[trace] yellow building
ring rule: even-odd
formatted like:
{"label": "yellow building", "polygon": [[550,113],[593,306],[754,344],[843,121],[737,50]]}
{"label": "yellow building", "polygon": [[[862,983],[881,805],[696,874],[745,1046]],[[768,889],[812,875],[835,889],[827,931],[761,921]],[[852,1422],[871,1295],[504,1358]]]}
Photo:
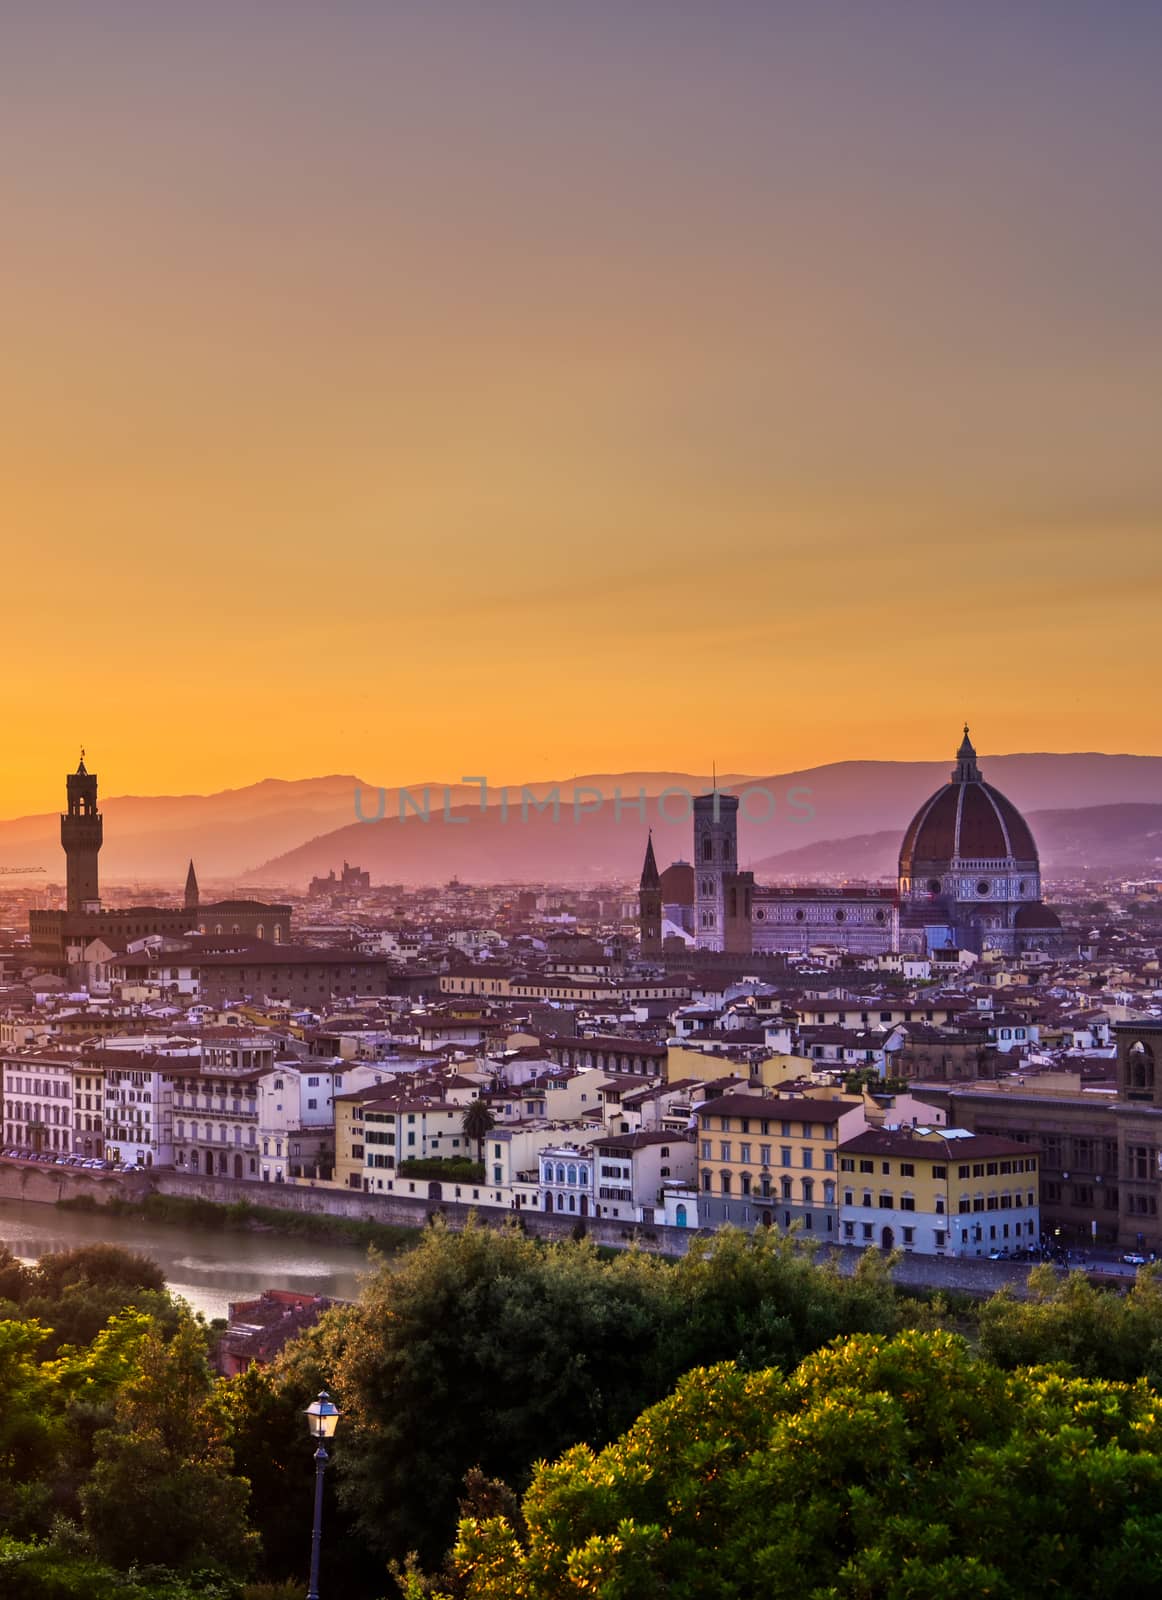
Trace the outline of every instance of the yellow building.
{"label": "yellow building", "polygon": [[865,1130],[844,1141],[839,1148],[839,1207],[841,1243],[936,1255],[975,1256],[1010,1254],[1040,1242],[1038,1156],[1026,1143],[954,1129],[898,1127]]}
{"label": "yellow building", "polygon": [[770,1090],[812,1071],[812,1063],[802,1056],[772,1053],[756,1065],[708,1052],[691,1045],[671,1044],[667,1047],[666,1080],[672,1082],[691,1079],[708,1082],[731,1078],[749,1078],[752,1082]]}
{"label": "yellow building", "polygon": [[838,1235],[837,1186],[839,1145],[867,1126],[863,1099],[838,1095],[799,1095],[732,1092],[707,1101],[697,1109],[699,1148],[699,1218],[701,1225],[800,1225],[805,1232],[835,1243]]}

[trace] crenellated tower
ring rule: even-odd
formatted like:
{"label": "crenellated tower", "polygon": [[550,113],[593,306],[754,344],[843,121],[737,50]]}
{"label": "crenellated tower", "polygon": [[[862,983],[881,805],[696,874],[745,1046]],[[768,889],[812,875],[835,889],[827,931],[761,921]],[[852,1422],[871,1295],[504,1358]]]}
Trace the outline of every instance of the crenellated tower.
{"label": "crenellated tower", "polygon": [[61,842],[67,858],[67,911],[77,913],[99,909],[98,857],[103,841],[103,821],[97,806],[97,775],[86,770],[83,749],[78,769],[67,777],[67,812],[61,816]]}

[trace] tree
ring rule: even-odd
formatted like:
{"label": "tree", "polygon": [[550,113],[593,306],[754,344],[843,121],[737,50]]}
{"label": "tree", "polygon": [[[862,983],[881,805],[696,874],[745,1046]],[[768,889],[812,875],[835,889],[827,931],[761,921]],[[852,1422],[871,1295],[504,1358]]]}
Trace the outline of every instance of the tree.
{"label": "tree", "polygon": [[665,1594],[668,1600],[837,1600],[923,1600],[937,1594],[968,1600],[987,1594],[998,1600],[1103,1600],[1112,1593],[1154,1593],[1162,1576],[1162,1423],[1155,1395],[1146,1388],[1071,1378],[1049,1368],[1003,1374],[953,1334],[908,1332],[889,1340],[863,1335],[836,1342],[807,1359],[788,1378],[773,1370],[747,1374],[731,1362],[689,1373],[673,1396],[646,1412],[624,1437],[599,1452],[580,1445],[538,1470],[522,1505],[527,1532],[502,1515],[464,1519],[453,1559],[455,1592],[468,1600],[621,1600]]}
{"label": "tree", "polygon": [[462,1119],[462,1130],[465,1136],[476,1143],[477,1151],[477,1160],[482,1163],[484,1159],[483,1150],[484,1140],[495,1125],[495,1117],[484,1099],[477,1098],[468,1103]]}
{"label": "tree", "polygon": [[246,1525],[247,1483],[234,1475],[222,1407],[213,1390],[200,1328],[188,1318],[168,1343],[152,1328],[142,1342],[137,1373],[119,1392],[113,1424],[95,1435],[96,1460],[92,1475],[80,1493],[85,1529],[95,1553],[117,1567],[153,1563],[185,1571],[203,1567],[245,1575],[255,1560],[258,1541]]}
{"label": "tree", "polygon": [[168,1333],[173,1333],[184,1314],[166,1288],[163,1271],[151,1258],[113,1245],[101,1244],[48,1254],[26,1272],[20,1302],[21,1317],[40,1321],[46,1330],[45,1349],[49,1355],[66,1345],[81,1346],[93,1340],[110,1320],[129,1307],[153,1318]]}
{"label": "tree", "polygon": [[788,1365],[840,1332],[896,1330],[902,1315],[882,1256],[871,1252],[852,1278],[813,1264],[809,1251],[769,1229],[753,1235],[725,1229],[676,1266],[634,1250],[603,1261],[590,1241],[537,1242],[514,1228],[494,1230],[471,1226],[458,1234],[437,1223],[395,1271],[381,1270],[348,1315],[330,1373],[320,1374],[345,1411],[344,1437],[335,1470],[343,1501],[368,1546],[398,1560],[416,1548],[428,1562],[441,1558],[453,1536],[457,1495],[470,1468],[523,1491],[534,1463],[581,1441],[600,1448],[670,1390],[680,1375],[694,1365],[731,1356],[744,1366]]}
{"label": "tree", "polygon": [[1018,1301],[1008,1289],[998,1292],[979,1311],[979,1331],[983,1352],[999,1365],[1009,1368],[1048,1362],[1066,1363],[1078,1375],[1129,1381],[1145,1376],[1156,1387],[1162,1386],[1162,1267],[1140,1269],[1130,1291],[1123,1296],[1091,1284],[1082,1272],[1074,1272],[1062,1279],[1050,1265],[1034,1268],[1028,1279],[1030,1298]]}

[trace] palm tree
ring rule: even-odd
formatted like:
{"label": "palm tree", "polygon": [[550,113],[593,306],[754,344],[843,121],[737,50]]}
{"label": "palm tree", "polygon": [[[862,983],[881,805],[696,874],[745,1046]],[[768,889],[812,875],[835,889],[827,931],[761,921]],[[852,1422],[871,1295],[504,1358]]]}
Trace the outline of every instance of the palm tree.
{"label": "palm tree", "polygon": [[478,1098],[470,1101],[465,1110],[462,1122],[462,1131],[467,1138],[476,1142],[478,1162],[483,1163],[483,1143],[487,1135],[495,1125],[495,1119],[490,1109],[483,1099]]}

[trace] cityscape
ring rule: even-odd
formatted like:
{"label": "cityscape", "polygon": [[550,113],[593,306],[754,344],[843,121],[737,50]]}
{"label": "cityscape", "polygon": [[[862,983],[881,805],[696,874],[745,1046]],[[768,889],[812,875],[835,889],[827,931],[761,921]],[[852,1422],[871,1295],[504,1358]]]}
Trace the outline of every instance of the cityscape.
{"label": "cityscape", "polygon": [[879,2],[429,6],[346,0],[324,7],[58,1],[0,19],[0,164],[7,182],[0,512],[6,537],[0,772],[0,1572],[14,1600],[1127,1600],[1162,1593],[1162,717],[1149,660],[1162,609],[1158,423],[1162,366],[1162,10],[1067,0],[1015,7]]}

